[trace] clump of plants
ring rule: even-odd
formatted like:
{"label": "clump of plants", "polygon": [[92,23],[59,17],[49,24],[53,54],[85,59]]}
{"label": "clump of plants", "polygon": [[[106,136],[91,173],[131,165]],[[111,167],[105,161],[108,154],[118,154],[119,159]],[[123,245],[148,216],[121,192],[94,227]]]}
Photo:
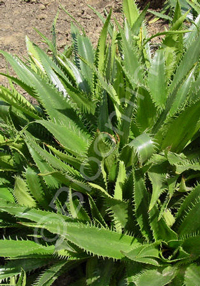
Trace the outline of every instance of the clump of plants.
{"label": "clump of plants", "polygon": [[[42,35],[52,53],[51,57],[27,38],[28,59],[24,61],[3,51],[0,51],[14,70],[17,76],[4,75],[10,80],[10,88],[0,86],[0,123],[0,221],[3,235],[0,241],[0,254],[5,260],[1,267],[0,278],[2,282],[17,285],[51,285],[63,273],[73,274],[71,285],[122,285],[151,286],[160,285],[187,286],[200,284],[200,187],[199,182],[200,108],[199,85],[200,81],[199,64],[200,51],[199,18],[187,31],[181,28],[187,15],[182,15],[179,2],[177,2],[173,20],[168,31],[163,32],[164,40],[156,51],[152,51],[150,39],[158,35],[149,37],[144,23],[147,6],[141,14],[133,0],[123,0],[124,22],[122,28],[117,21],[111,22],[111,11],[106,19],[101,18],[104,24],[95,49],[84,31],[72,24],[72,45],[62,53],[57,53],[55,33],[52,42]],[[16,85],[38,101],[38,105],[33,105],[16,89]]]}

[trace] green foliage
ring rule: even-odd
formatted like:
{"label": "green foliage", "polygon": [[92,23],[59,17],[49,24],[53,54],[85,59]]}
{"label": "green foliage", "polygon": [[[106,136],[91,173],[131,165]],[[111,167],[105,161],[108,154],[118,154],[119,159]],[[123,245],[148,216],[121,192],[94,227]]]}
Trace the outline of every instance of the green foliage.
{"label": "green foliage", "polygon": [[[157,12],[153,10],[149,10],[150,12],[151,13],[157,17],[156,19],[160,18],[171,21],[173,17],[173,14],[177,12],[177,2],[180,7],[180,13],[183,14],[187,13],[187,20],[189,21],[193,21],[200,13],[200,1],[198,0],[166,0],[163,7],[159,7],[163,9],[162,10],[161,12]],[[167,12],[167,16],[166,14]]]}
{"label": "green foliage", "polygon": [[[152,52],[151,45],[150,38],[147,33],[144,21],[147,8],[140,14],[136,4],[131,0],[123,0],[124,23],[122,27],[115,19],[115,25],[111,21],[111,11],[106,19],[102,19],[104,24],[95,49],[85,33],[72,24],[72,46],[63,53],[58,53],[55,44],[55,36],[52,43],[40,33],[52,53],[52,58],[27,38],[28,61],[24,62],[17,57],[2,51],[1,52],[16,73],[17,77],[6,75],[10,81],[10,89],[0,86],[0,224],[3,234],[0,241],[0,252],[6,264],[1,266],[0,277],[2,283],[16,285],[51,285],[62,273],[69,273],[72,277],[71,285],[131,285],[142,286],[151,285],[199,285],[200,241],[200,179],[199,175],[200,113],[199,84],[200,50],[199,19],[197,18],[188,31],[183,29],[183,24],[187,14],[182,15],[181,8],[178,2],[168,31],[161,33],[166,36],[157,50]],[[24,98],[16,85],[38,101],[34,106]],[[73,278],[73,270],[78,274]]]}

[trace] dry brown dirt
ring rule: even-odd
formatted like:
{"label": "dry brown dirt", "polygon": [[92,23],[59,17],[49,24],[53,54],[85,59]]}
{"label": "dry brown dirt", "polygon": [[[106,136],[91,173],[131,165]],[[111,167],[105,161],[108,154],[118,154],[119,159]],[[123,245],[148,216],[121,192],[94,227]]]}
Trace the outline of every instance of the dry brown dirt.
{"label": "dry brown dirt", "polygon": [[[99,34],[102,26],[102,23],[94,13],[87,5],[91,5],[95,8],[102,14],[104,14],[105,8],[108,12],[110,8],[113,8],[113,12],[118,20],[120,17],[121,6],[122,0],[0,0],[0,49],[17,55],[22,58],[27,56],[26,51],[25,36],[29,36],[30,40],[39,45],[40,47],[45,49],[46,47],[41,38],[34,29],[34,27],[50,38],[51,36],[51,29],[53,21],[58,11],[59,11],[59,15],[56,26],[57,34],[57,41],[58,49],[61,50],[70,43],[70,31],[71,19],[63,10],[59,8],[61,5],[85,28],[87,35],[91,38],[93,43],[96,43]],[[158,22],[157,25],[153,24],[149,27],[151,33],[163,30],[162,23]],[[7,66],[2,56],[0,56],[0,72],[5,73]],[[6,78],[0,75],[0,84],[6,85]],[[150,2],[156,8],[160,2],[155,0]],[[139,2],[144,5],[149,1],[143,0]]]}
{"label": "dry brown dirt", "polygon": [[[120,10],[120,5],[118,1],[106,0],[37,0],[29,0],[28,2],[24,0],[0,0],[0,49],[17,55],[21,57],[26,56],[26,51],[25,36],[27,36],[42,48],[46,47],[41,38],[33,28],[36,28],[48,37],[51,38],[51,27],[58,10],[59,10],[59,15],[56,26],[57,34],[57,44],[59,50],[63,49],[66,44],[69,44],[70,38],[70,28],[71,18],[58,6],[62,5],[68,12],[72,14],[85,29],[88,36],[92,39],[93,43],[97,40],[97,36],[101,29],[102,23],[87,5],[91,5],[103,14],[104,9],[109,9],[113,6],[114,13],[119,14]],[[2,56],[0,59],[0,72],[6,72],[6,64]],[[3,76],[0,76],[0,83],[4,84],[5,80]]]}

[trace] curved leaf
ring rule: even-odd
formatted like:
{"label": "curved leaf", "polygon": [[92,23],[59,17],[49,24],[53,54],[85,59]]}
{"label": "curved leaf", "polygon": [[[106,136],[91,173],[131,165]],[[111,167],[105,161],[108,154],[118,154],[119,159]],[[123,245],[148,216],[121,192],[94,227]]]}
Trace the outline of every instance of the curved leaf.
{"label": "curved leaf", "polygon": [[88,146],[88,145],[90,138],[89,134],[88,134],[84,132],[73,123],[73,125],[69,122],[65,125],[60,125],[53,122],[48,121],[44,120],[37,120],[36,122],[44,126],[48,131],[52,133],[52,134],[59,142],[62,146],[70,152],[76,155],[84,155]]}
{"label": "curved leaf", "polygon": [[148,286],[153,286],[157,285],[162,286],[166,285],[171,282],[174,277],[176,272],[174,267],[166,267],[166,268],[159,270],[148,270],[142,273],[139,277],[136,283],[137,286],[146,286],[147,280],[148,282]]}
{"label": "curved leaf", "polygon": [[30,116],[35,119],[40,119],[40,117],[37,113],[36,109],[19,93],[15,90],[11,91],[7,88],[2,86],[0,88],[0,98],[23,113],[24,113],[29,116]]}
{"label": "curved leaf", "polygon": [[59,274],[59,273],[66,264],[71,262],[65,261],[60,261],[51,266],[46,270],[42,273],[33,285],[36,286],[43,286],[52,285],[53,283],[57,278]]}
{"label": "curved leaf", "polygon": [[15,197],[17,201],[20,205],[23,205],[29,207],[35,207],[36,205],[36,203],[32,196],[31,197],[30,192],[28,188],[27,187],[26,182],[19,176],[15,178],[15,184],[13,194]]}
{"label": "curved leaf", "polygon": [[121,154],[121,160],[123,160],[124,161],[126,166],[128,167],[128,166],[132,165],[137,162],[137,158],[138,160],[140,165],[141,165],[151,157],[155,152],[155,144],[152,139],[147,133],[143,133],[134,139],[128,144],[123,147]]}
{"label": "curved leaf", "polygon": [[155,266],[163,266],[163,264],[160,257],[160,252],[159,245],[160,247],[160,242],[156,242],[156,243],[144,245],[140,247],[136,248],[128,253],[124,253],[126,257],[130,259],[131,260],[142,263],[149,264]]}
{"label": "curved leaf", "polygon": [[14,258],[33,257],[39,255],[43,256],[44,255],[52,255],[54,251],[55,247],[56,246],[45,246],[38,244],[37,243],[33,241],[24,240],[0,240],[0,251],[2,256],[7,257]]}
{"label": "curved leaf", "polygon": [[44,228],[48,230],[53,233],[60,234],[64,238],[70,241],[81,248],[85,251],[94,255],[119,259],[123,258],[125,256],[121,253],[125,251],[130,251],[136,247],[140,246],[138,239],[128,235],[122,234],[106,229],[93,226],[87,225],[80,223],[61,223],[58,219],[57,223],[55,220],[54,222],[46,221],[42,224],[37,224],[37,227]]}

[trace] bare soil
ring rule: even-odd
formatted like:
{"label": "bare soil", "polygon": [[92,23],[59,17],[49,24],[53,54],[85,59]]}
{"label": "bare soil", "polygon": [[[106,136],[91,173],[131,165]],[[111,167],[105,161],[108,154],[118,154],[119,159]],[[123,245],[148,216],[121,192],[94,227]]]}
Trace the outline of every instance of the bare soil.
{"label": "bare soil", "polygon": [[[63,10],[59,8],[61,4],[85,29],[87,34],[95,45],[102,27],[102,23],[94,13],[87,5],[91,5],[102,14],[104,14],[105,8],[108,12],[110,8],[113,8],[113,12],[116,18],[120,20],[121,12],[121,0],[0,0],[0,49],[17,55],[22,58],[27,56],[26,51],[25,36],[29,36],[30,40],[39,45],[40,47],[45,49],[46,47],[41,38],[35,30],[35,28],[42,32],[47,37],[51,38],[51,30],[53,21],[58,11],[59,11],[59,15],[56,26],[57,30],[57,40],[58,50],[61,50],[70,43],[70,31],[71,19]],[[164,29],[162,21],[149,26],[150,34]],[[0,73],[5,73],[7,68],[6,63],[2,56],[0,56]],[[162,1],[155,1],[150,1],[152,6],[156,8],[162,4]],[[6,85],[7,81],[6,78],[0,75],[0,84]],[[139,1],[142,7],[147,4],[148,0]]]}

